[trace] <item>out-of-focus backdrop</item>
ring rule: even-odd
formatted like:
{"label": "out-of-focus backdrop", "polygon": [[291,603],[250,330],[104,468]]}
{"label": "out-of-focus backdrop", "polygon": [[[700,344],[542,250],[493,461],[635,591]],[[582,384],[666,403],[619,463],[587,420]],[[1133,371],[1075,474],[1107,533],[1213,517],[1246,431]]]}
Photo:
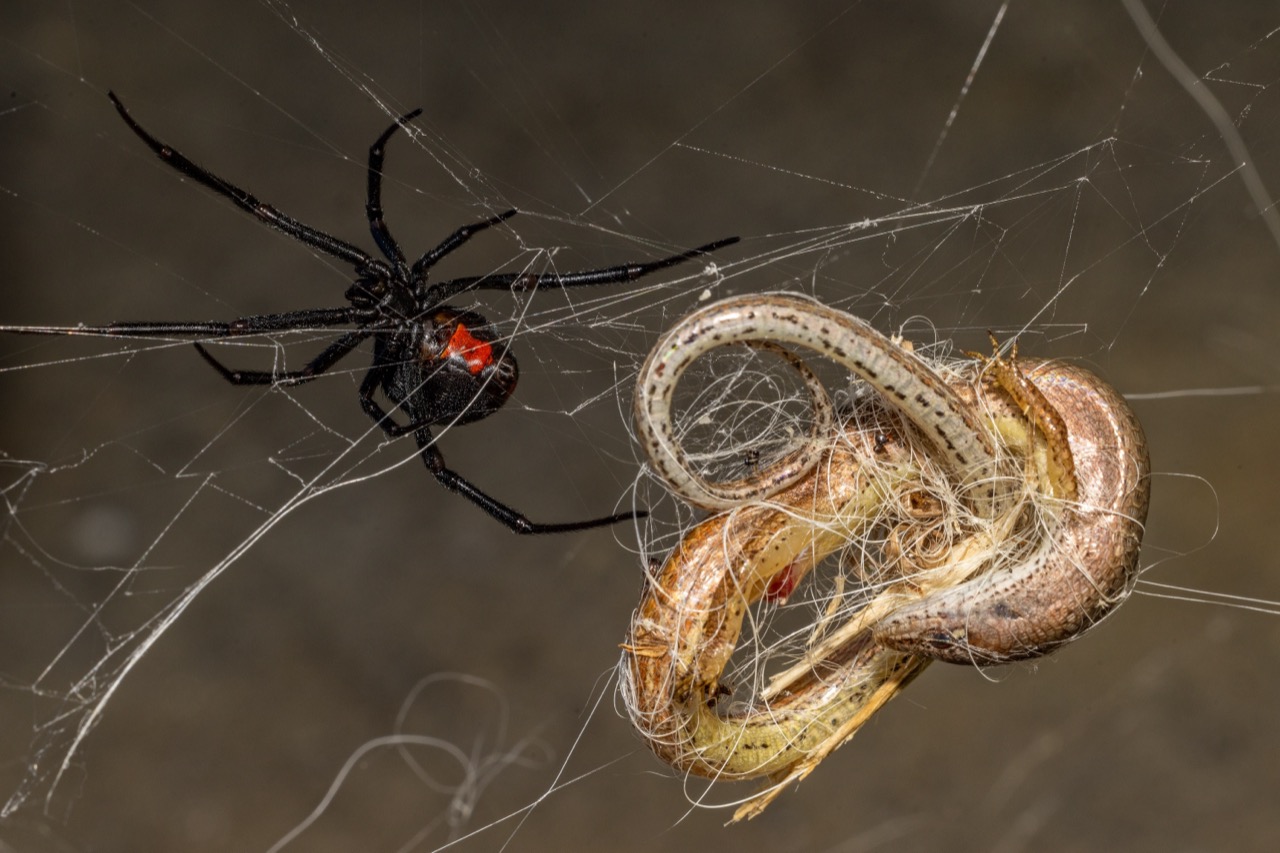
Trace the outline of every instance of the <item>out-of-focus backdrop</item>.
{"label": "out-of-focus backdrop", "polygon": [[[527,211],[446,260],[441,276],[532,266],[578,269],[659,255],[733,233],[744,240],[718,257],[726,275],[661,286],[698,266],[631,287],[520,300],[488,293],[477,303],[514,334],[523,377],[516,401],[500,414],[441,439],[451,465],[539,521],[583,518],[630,506],[637,463],[627,415],[634,372],[658,329],[712,293],[797,288],[873,320],[985,350],[987,329],[1021,336],[1023,353],[1080,359],[1135,398],[1157,470],[1140,593],[1091,637],[1049,660],[988,673],[936,666],[803,784],[750,825],[722,828],[729,812],[692,807],[705,789],[672,776],[645,751],[616,710],[610,673],[642,578],[633,528],[519,539],[432,482],[405,441],[381,448],[355,400],[364,352],[326,379],[286,393],[228,387],[187,347],[88,339],[0,338],[0,488],[5,499],[0,560],[0,801],[20,806],[0,823],[0,845],[23,850],[265,850],[299,824],[343,781],[292,850],[427,850],[472,831],[455,849],[574,849],[911,850],[1276,849],[1280,632],[1274,485],[1280,478],[1280,256],[1211,122],[1154,58],[1118,4],[860,4],[381,2],[62,3],[13,1],[0,8],[0,323],[219,318],[339,303],[350,271],[278,235],[161,165],[121,123],[105,96],[113,89],[157,137],[294,216],[373,250],[363,212],[366,148],[396,113],[423,106],[415,141],[391,140],[384,197],[389,224],[411,256],[494,208]],[[1169,42],[1225,108],[1273,193],[1280,187],[1280,12],[1270,3],[1154,7]],[[326,337],[218,349],[235,366],[296,365]],[[127,657],[200,577],[247,545],[134,666]],[[292,494],[333,464],[340,487],[281,514]],[[398,732],[453,747],[399,752],[362,746]],[[75,729],[124,668],[129,670],[81,743]],[[1227,595],[1260,599],[1262,613],[1210,601]],[[751,788],[713,787],[707,801],[723,803]]]}

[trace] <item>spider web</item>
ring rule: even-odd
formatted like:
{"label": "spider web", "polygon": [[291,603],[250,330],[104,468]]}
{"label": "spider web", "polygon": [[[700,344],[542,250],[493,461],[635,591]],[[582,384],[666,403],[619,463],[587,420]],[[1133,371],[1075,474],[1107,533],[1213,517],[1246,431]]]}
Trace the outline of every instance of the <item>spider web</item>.
{"label": "spider web", "polygon": [[[430,480],[408,440],[387,443],[355,403],[367,348],[312,385],[282,390],[229,388],[183,343],[89,339],[0,338],[0,493],[4,499],[0,578],[0,841],[22,849],[268,849],[438,849],[560,849],[591,831],[619,849],[724,844],[723,813],[690,808],[745,796],[746,785],[708,791],[663,772],[612,710],[611,671],[648,556],[660,556],[690,519],[638,473],[628,414],[634,373],[657,332],[707,297],[775,289],[801,290],[921,343],[985,350],[988,328],[1032,355],[1079,359],[1129,394],[1147,430],[1157,474],[1138,596],[1092,637],[1040,666],[987,674],[939,667],[767,815],[732,836],[745,849],[868,849],[899,841],[916,848],[1220,847],[1222,836],[1280,844],[1271,784],[1280,738],[1267,722],[1280,697],[1268,674],[1280,663],[1279,580],[1268,534],[1274,506],[1279,251],[1243,180],[1239,154],[1113,3],[1045,9],[1026,4],[811,4],[805,11],[725,6],[296,4],[267,1],[197,6],[181,15],[144,4],[8,4],[0,14],[7,101],[0,113],[6,324],[203,319],[339,304],[350,272],[263,227],[159,164],[118,121],[104,94],[114,88],[144,125],[197,161],[309,224],[370,248],[363,208],[365,150],[393,115],[424,106],[416,131],[389,146],[384,197],[390,227],[412,257],[461,224],[513,205],[525,212],[446,259],[438,274],[583,269],[661,255],[735,233],[745,239],[712,260],[631,285],[474,302],[511,335],[523,378],[513,403],[490,419],[440,437],[451,467],[539,522],[592,517],[636,505],[654,508],[651,524],[566,536],[518,539]],[[1280,17],[1263,3],[1150,7],[1201,92],[1213,94],[1271,192],[1280,185]],[[235,367],[296,366],[333,338],[314,333],[247,339],[217,349]],[[722,360],[708,374],[709,404],[764,393],[763,413],[791,415],[758,360]],[[705,452],[730,465],[783,418],[702,432]]]}

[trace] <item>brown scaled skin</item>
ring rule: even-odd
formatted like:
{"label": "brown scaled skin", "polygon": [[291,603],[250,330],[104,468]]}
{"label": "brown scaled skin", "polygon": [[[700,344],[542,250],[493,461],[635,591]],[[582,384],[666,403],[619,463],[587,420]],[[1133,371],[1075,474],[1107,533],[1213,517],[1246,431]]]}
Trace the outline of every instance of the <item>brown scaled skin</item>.
{"label": "brown scaled skin", "polygon": [[1149,501],[1150,460],[1142,428],[1124,400],[1111,387],[1084,368],[1056,362],[1020,362],[1021,368],[1066,426],[1077,491],[1075,499],[1065,501],[1059,522],[1047,532],[1045,545],[1026,560],[983,575],[896,610],[874,626],[875,641],[890,648],[951,663],[966,664],[1017,661],[1045,655],[1089,629],[1126,598],[1136,577],[1139,550]]}
{"label": "brown scaled skin", "polygon": [[[624,648],[623,680],[633,720],[656,755],[676,769],[716,779],[746,779],[781,772],[845,737],[839,732],[885,702],[928,662],[877,647],[867,635],[827,657],[822,668],[792,684],[786,696],[726,713],[714,707],[723,689],[720,676],[736,646],[748,607],[763,594],[772,578],[796,565],[804,570],[845,545],[850,535],[877,507],[892,484],[883,475],[874,481],[861,475],[861,459],[872,455],[875,431],[847,433],[807,479],[763,503],[756,503],[706,520],[688,533],[645,589]],[[897,444],[880,450],[881,463],[902,483],[915,475],[906,451]],[[882,690],[891,681],[895,689]]]}
{"label": "brown scaled skin", "polygon": [[[953,585],[923,576],[898,590],[888,589],[862,612],[751,701],[720,709],[721,675],[737,643],[746,611],[776,577],[807,569],[857,537],[890,495],[919,481],[918,459],[907,444],[889,440],[892,421],[863,416],[860,430],[848,428],[809,477],[770,498],[712,517],[692,529],[650,580],[633,620],[621,668],[622,686],[633,721],[657,756],[680,771],[725,780],[767,777],[772,784],[742,804],[734,820],[756,816],[783,790],[806,776],[935,659],[963,663],[1016,660],[1046,654],[1083,632],[1123,600],[1134,578],[1148,494],[1149,464],[1141,429],[1121,397],[1087,370],[1062,364],[1020,362],[1036,394],[1009,395],[1001,383],[984,383],[974,374],[952,381],[966,405],[987,412],[990,428],[1003,434],[1019,456],[1029,452],[1042,461],[1027,468],[1048,500],[1033,555]],[[994,544],[979,535],[955,544],[946,563],[962,565]],[[866,477],[864,462],[875,456],[878,476]],[[1028,402],[1053,412],[1023,411]]]}

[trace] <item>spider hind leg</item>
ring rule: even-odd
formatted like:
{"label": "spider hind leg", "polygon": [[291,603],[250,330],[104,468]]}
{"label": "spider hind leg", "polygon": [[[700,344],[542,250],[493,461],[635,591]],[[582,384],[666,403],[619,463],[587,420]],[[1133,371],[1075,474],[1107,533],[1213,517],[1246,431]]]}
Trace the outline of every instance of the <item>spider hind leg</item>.
{"label": "spider hind leg", "polygon": [[490,496],[448,467],[429,429],[423,428],[415,432],[421,458],[429,471],[445,488],[467,499],[515,533],[522,534],[545,534],[577,531],[607,526],[644,517],[648,513],[643,511],[633,511],[585,521],[562,523],[535,523],[517,511]]}

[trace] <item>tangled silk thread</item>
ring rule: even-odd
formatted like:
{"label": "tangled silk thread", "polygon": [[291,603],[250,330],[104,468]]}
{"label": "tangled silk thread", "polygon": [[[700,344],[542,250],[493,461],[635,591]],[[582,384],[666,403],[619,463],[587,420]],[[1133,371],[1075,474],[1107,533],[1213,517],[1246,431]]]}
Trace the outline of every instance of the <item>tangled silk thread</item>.
{"label": "tangled silk thread", "polygon": [[[648,582],[631,624],[620,667],[623,696],[634,724],[657,756],[681,771],[721,780],[767,777],[771,784],[740,807],[734,819],[756,816],[789,783],[804,778],[933,660],[970,664],[1000,663],[1042,656],[1079,636],[1124,601],[1134,581],[1149,495],[1149,461],[1142,429],[1123,399],[1092,372],[1061,363],[981,358],[944,374],[857,318],[796,295],[769,294],[730,298],[689,314],[661,338],[640,372],[635,408],[637,430],[651,466],[675,494],[694,506],[719,511],[689,531]],[[848,368],[876,393],[838,423],[821,384],[794,354],[783,351],[804,382],[814,408],[814,428],[801,448],[741,481],[711,483],[692,467],[673,424],[672,403],[679,376],[700,355],[730,344],[803,346]],[[827,556],[842,551],[858,555],[865,589],[840,626],[811,644],[801,660],[748,700],[730,701],[733,690],[721,681],[750,607],[763,596],[782,597]]]}

